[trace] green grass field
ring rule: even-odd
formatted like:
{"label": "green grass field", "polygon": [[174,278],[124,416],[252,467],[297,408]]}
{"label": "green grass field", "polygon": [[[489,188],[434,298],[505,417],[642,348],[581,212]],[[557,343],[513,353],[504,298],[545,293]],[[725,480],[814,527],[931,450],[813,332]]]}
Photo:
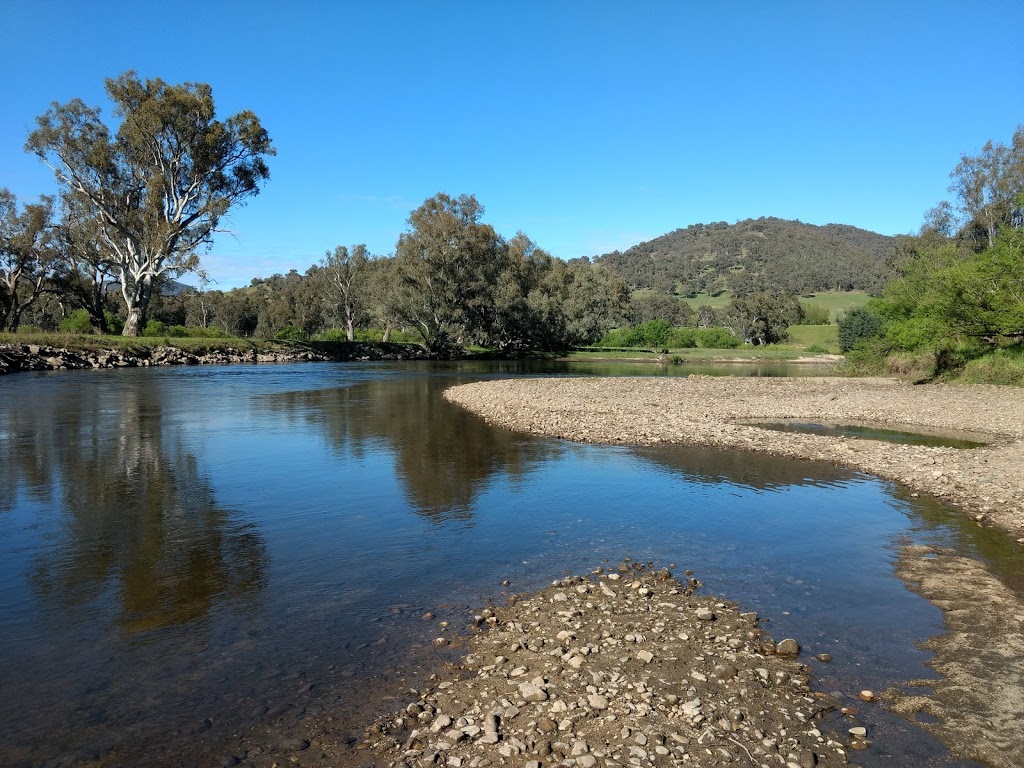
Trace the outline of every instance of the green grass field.
{"label": "green grass field", "polygon": [[[871,297],[866,293],[859,291],[850,292],[822,292],[809,297],[800,297],[800,301],[804,304],[821,307],[829,312],[830,320],[834,323],[839,315],[851,308],[864,306]],[[712,296],[702,293],[691,298],[685,297],[681,299],[695,310],[702,306],[710,306],[714,308],[722,308],[728,306],[732,298],[728,291],[716,296]]]}
{"label": "green grass field", "polygon": [[791,346],[806,350],[809,347],[816,346],[826,350],[830,353],[839,354],[837,330],[837,325],[802,325],[800,326],[790,326],[788,330],[789,338],[786,346]]}

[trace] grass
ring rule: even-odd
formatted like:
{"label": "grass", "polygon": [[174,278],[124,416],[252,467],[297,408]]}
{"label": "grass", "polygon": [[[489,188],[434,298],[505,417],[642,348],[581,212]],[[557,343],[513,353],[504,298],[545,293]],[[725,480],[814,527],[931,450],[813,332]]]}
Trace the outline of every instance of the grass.
{"label": "grass", "polygon": [[959,383],[976,384],[997,384],[1019,386],[1024,386],[1024,345],[1012,348],[996,350],[981,357],[968,362],[955,380]]}
{"label": "grass", "polygon": [[709,361],[731,361],[735,360],[755,362],[762,361],[783,361],[792,360],[806,355],[802,349],[787,348],[776,345],[767,347],[742,347],[734,349],[718,349],[698,348],[672,349],[666,354],[641,350],[612,351],[585,350],[572,352],[559,359],[573,361],[624,360],[641,360],[653,362],[659,362],[679,356],[684,362]]}
{"label": "grass", "polygon": [[[823,292],[800,298],[801,303],[813,306],[818,306],[829,312],[830,322],[835,323],[839,315],[852,308],[864,306],[871,297],[866,293],[859,290],[849,292]],[[727,307],[732,299],[731,294],[727,291],[715,296],[711,296],[705,293],[701,293],[691,298],[685,297],[681,299],[695,311],[702,306],[710,306],[714,308],[720,308]]]}
{"label": "grass", "polygon": [[865,306],[871,297],[867,293],[860,291],[852,291],[850,292],[828,292],[818,293],[808,298],[801,298],[801,301],[809,305],[816,305],[828,310],[831,322],[835,323],[839,315],[852,308]]}
{"label": "grass", "polygon": [[687,304],[695,311],[703,306],[709,306],[716,309],[728,307],[732,299],[731,294],[727,291],[715,296],[704,293],[700,293],[693,297],[683,297],[681,300]]}
{"label": "grass", "polygon": [[122,350],[128,352],[165,346],[179,349],[192,353],[199,354],[213,350],[222,350],[230,347],[241,352],[254,351],[259,352],[286,351],[300,349],[327,350],[349,342],[323,341],[298,341],[227,337],[223,338],[153,337],[127,337],[112,335],[77,334],[34,331],[14,334],[0,332],[0,344],[27,344],[86,351],[111,350]]}
{"label": "grass", "polygon": [[789,340],[786,346],[794,346],[805,350],[809,347],[816,346],[823,349],[832,354],[839,354],[838,337],[838,329],[836,325],[801,325],[799,326],[790,326],[788,330]]}

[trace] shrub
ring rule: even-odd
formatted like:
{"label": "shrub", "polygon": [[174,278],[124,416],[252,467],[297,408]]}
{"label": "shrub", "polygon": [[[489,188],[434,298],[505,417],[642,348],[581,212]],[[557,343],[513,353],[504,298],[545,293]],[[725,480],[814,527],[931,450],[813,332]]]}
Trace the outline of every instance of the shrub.
{"label": "shrub", "polygon": [[104,310],[104,315],[109,333],[115,335],[119,335],[122,333],[124,325],[124,319],[118,315],[108,310]]}
{"label": "shrub", "polygon": [[668,335],[666,345],[670,348],[693,348],[697,346],[697,342],[696,329],[691,328],[673,327]]}
{"label": "shrub", "polygon": [[77,309],[67,317],[60,322],[59,330],[64,333],[81,334],[90,334],[94,331],[90,315],[85,309]]}
{"label": "shrub", "polygon": [[278,340],[303,341],[307,340],[308,336],[300,329],[294,326],[289,325],[281,329],[275,333],[274,338]]}
{"label": "shrub", "polygon": [[159,320],[149,320],[143,332],[143,337],[153,337],[166,336],[167,334],[166,324]]}
{"label": "shrub", "polygon": [[725,328],[708,328],[695,330],[697,345],[702,348],[728,349],[740,347],[741,342],[732,332]]}
{"label": "shrub", "polygon": [[806,353],[819,354],[824,354],[828,352],[826,348],[819,344],[812,344],[805,349]]}
{"label": "shrub", "polygon": [[795,324],[800,325],[826,325],[831,323],[830,314],[828,309],[818,304],[800,301],[800,305],[803,311],[803,317],[798,320]]}
{"label": "shrub", "polygon": [[849,310],[839,318],[837,332],[840,350],[845,353],[849,351],[860,341],[879,336],[883,329],[884,323],[881,317],[865,307],[857,307]]}

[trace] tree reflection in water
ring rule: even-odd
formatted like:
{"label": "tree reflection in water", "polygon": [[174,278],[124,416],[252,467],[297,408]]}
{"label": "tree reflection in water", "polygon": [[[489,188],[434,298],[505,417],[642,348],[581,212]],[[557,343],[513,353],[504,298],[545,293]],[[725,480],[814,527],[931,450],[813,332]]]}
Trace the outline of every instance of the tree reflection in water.
{"label": "tree reflection in water", "polygon": [[266,401],[273,408],[294,414],[308,425],[321,430],[335,452],[359,458],[371,443],[384,443],[395,460],[395,472],[403,486],[409,505],[419,514],[437,523],[449,520],[472,521],[475,499],[491,478],[500,473],[514,479],[523,479],[536,466],[557,456],[564,449],[555,443],[488,426],[483,420],[441,398],[439,392],[455,383],[449,378],[420,377],[412,387],[407,379],[400,386],[386,380],[374,380],[342,388],[286,392],[267,396]]}
{"label": "tree reflection in water", "polygon": [[30,496],[60,509],[60,526],[53,545],[40,549],[33,558],[29,581],[41,599],[70,618],[110,602],[117,625],[129,635],[200,621],[219,603],[255,598],[265,588],[266,549],[256,527],[235,521],[233,512],[218,505],[198,458],[190,451],[174,421],[163,418],[161,382],[155,378],[145,385],[113,388],[65,386],[42,408],[43,418],[31,402],[6,414],[10,440],[4,441],[6,460],[0,487],[13,490],[22,485]]}

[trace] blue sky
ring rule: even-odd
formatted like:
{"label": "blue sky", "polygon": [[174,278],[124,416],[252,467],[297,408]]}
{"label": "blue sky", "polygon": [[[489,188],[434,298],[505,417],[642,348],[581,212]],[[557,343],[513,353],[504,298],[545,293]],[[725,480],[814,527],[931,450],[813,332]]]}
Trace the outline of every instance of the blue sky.
{"label": "blue sky", "polygon": [[365,242],[373,253],[390,254],[411,210],[436,192],[475,194],[487,210],[485,219],[506,236],[522,230],[549,252],[565,259],[623,248],[691,223],[775,216],[819,224],[842,222],[889,234],[916,231],[924,211],[947,196],[948,174],[963,153],[975,153],[987,139],[1007,141],[1024,118],[1024,48],[1019,37],[1023,2],[641,2],[301,2],[93,2],[0,0],[0,181],[23,200],[54,190],[51,172],[22,150],[26,134],[51,101],[74,98],[106,107],[102,80],[133,68],[143,77],[211,83],[221,117],[248,108],[260,117],[278,150],[265,191],[233,214],[204,261],[220,289],[245,284],[253,277],[307,267],[336,245]]}

